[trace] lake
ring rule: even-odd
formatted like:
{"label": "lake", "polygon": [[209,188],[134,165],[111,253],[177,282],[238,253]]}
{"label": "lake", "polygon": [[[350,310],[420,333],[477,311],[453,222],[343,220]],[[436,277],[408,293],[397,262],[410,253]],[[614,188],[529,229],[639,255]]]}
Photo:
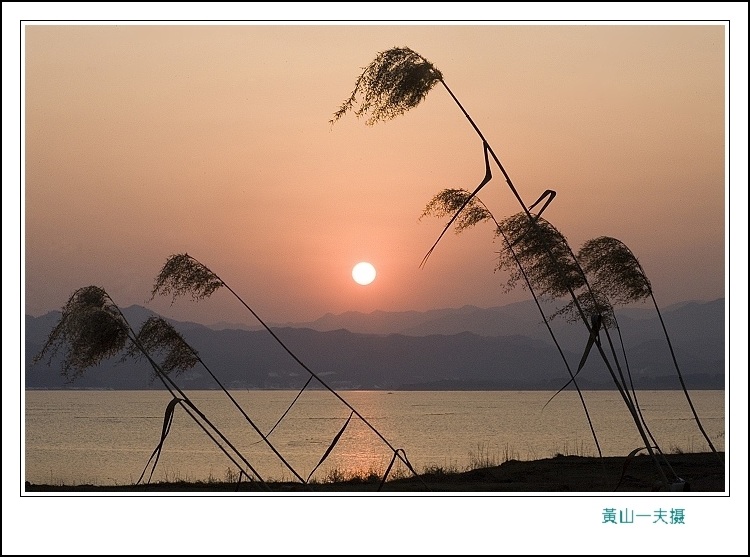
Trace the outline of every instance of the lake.
{"label": "lake", "polygon": [[[337,392],[367,423],[355,414],[326,460],[311,477],[320,481],[340,475],[382,473],[389,466],[395,449],[402,449],[418,473],[429,467],[457,469],[496,464],[509,459],[528,460],[567,454],[590,456],[598,454],[578,393],[565,390],[543,407],[554,393],[542,391],[341,391]],[[33,483],[115,485],[136,483],[158,444],[170,395],[165,391],[68,391],[25,391],[24,479]],[[305,390],[267,440],[296,472],[305,479],[312,472],[352,413],[348,406],[327,390]],[[178,404],[152,481],[202,481],[236,479],[237,467]],[[264,480],[295,480],[295,476],[222,391],[186,391],[186,395],[225,436]],[[710,450],[697,426],[682,391],[645,391],[636,393],[646,423],[663,452],[697,452]],[[623,456],[644,445],[618,391],[590,391],[583,394],[604,456]],[[261,433],[267,434],[297,396],[298,391],[269,390],[230,392]],[[691,398],[701,421],[717,450],[725,450],[725,391],[691,391]],[[400,462],[393,470],[407,473]]]}

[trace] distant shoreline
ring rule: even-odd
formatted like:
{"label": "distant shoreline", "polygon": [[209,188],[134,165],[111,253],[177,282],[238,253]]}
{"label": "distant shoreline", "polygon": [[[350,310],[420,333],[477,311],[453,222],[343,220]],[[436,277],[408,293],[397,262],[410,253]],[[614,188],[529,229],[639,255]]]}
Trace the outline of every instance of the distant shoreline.
{"label": "distant shoreline", "polygon": [[[276,329],[275,333],[333,390],[354,390],[557,391],[571,380],[560,354],[561,349],[567,362],[579,362],[589,334],[581,324],[562,322],[555,327],[559,348],[554,345],[533,301],[502,309],[440,310],[411,314],[378,313],[370,316],[332,316],[311,326]],[[216,366],[223,385],[234,389],[291,390],[302,386],[308,376],[264,330],[214,329],[192,322],[174,322],[177,329],[210,367]],[[674,331],[672,342],[686,387],[691,390],[722,390],[728,385],[725,346],[725,304],[723,299],[708,303],[688,303],[665,310],[663,318]],[[673,365],[659,315],[645,308],[622,308],[617,317],[627,346],[628,364],[636,390],[682,390],[682,385]],[[25,324],[26,368],[22,384],[27,387],[65,389],[71,386],[62,375],[62,353],[51,359],[31,360],[43,348],[60,315],[48,314],[39,318],[28,317]],[[74,385],[84,388],[149,390],[158,386],[149,362],[109,358],[76,379]],[[600,358],[592,358],[575,378],[580,389],[609,391],[617,388]],[[182,388],[209,389],[219,387],[209,373],[198,366],[179,383]],[[129,323],[138,325],[156,314],[142,305],[122,309]]]}

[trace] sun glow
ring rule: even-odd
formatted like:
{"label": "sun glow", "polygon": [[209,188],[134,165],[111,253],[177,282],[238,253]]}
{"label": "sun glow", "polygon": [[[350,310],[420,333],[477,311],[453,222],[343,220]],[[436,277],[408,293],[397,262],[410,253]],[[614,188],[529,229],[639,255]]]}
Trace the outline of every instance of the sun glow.
{"label": "sun glow", "polygon": [[373,265],[367,262],[360,262],[355,265],[352,270],[352,276],[355,282],[361,285],[368,285],[376,278],[376,271]]}

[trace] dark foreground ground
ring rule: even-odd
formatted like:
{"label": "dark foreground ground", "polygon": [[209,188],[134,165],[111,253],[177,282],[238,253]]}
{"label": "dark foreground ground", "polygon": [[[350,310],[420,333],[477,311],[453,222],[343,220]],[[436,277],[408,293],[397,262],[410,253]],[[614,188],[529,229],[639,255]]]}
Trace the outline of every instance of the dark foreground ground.
{"label": "dark foreground ground", "polygon": [[[639,455],[630,459],[623,457],[606,457],[602,459],[593,457],[563,456],[532,461],[508,461],[498,466],[457,473],[429,473],[388,481],[382,487],[381,492],[637,492],[666,491],[651,457],[647,455]],[[340,492],[379,492],[380,480],[373,479],[304,485],[290,482],[275,482],[264,485],[257,482],[230,483],[200,482],[153,483],[149,485],[96,486],[89,485],[67,486],[26,484],[25,492],[237,492],[321,493]],[[669,465],[663,464],[668,479],[680,485],[674,491],[707,492],[729,492],[725,479],[724,453],[686,453],[665,455]],[[674,473],[686,483],[680,484],[674,478]]]}

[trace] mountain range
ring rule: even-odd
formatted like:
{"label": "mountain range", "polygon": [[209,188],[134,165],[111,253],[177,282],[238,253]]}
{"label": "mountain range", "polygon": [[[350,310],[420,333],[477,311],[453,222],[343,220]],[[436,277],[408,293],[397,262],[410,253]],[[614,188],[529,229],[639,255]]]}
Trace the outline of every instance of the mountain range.
{"label": "mountain range", "polygon": [[[277,337],[310,370],[332,389],[489,390],[556,390],[564,386],[570,378],[560,351],[574,372],[587,344],[588,334],[582,323],[566,323],[561,316],[549,322],[561,349],[556,347],[536,305],[531,301],[490,308],[470,306],[424,311],[327,314],[312,322],[269,325]],[[311,375],[264,328],[222,322],[211,326],[168,319],[198,353],[208,368],[229,389],[300,389]],[[725,299],[709,301],[688,301],[660,309],[676,358],[688,389],[723,389],[725,385]],[[121,361],[118,355],[89,370],[70,384],[60,375],[60,358],[35,363],[31,360],[39,352],[61,315],[57,310],[38,317],[25,316],[25,384],[27,389],[140,389],[163,388],[144,359]],[[624,374],[629,370],[637,389],[681,389],[662,324],[653,304],[617,309],[618,329],[609,330]],[[576,379],[583,389],[614,389],[614,383],[595,348]],[[201,364],[174,377],[182,389],[213,389],[219,387]],[[135,330],[154,312],[136,304],[122,310]],[[309,386],[323,388],[317,380]]]}

